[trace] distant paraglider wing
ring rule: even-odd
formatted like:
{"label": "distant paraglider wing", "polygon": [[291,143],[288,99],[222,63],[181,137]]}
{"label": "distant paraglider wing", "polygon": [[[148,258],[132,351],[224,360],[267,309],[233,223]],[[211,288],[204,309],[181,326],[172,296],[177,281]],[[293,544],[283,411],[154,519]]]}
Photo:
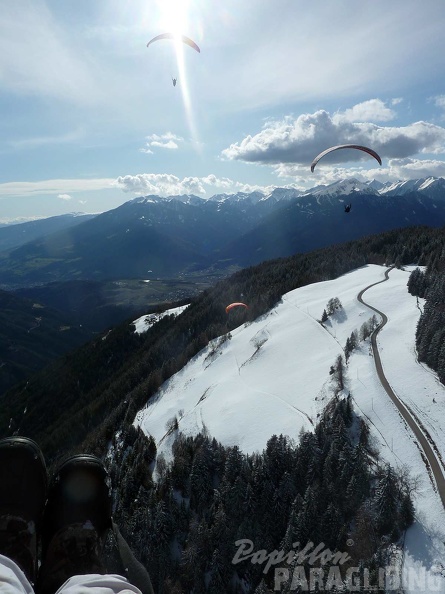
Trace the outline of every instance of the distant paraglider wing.
{"label": "distant paraglider wing", "polygon": [[225,308],[226,313],[227,313],[233,308],[241,306],[246,308],[247,310],[248,308],[249,307],[245,304],[241,302],[236,302],[229,305]]}
{"label": "distant paraglider wing", "polygon": [[311,172],[313,172],[315,167],[320,159],[321,159],[326,155],[334,151],[341,149],[355,149],[360,150],[374,157],[378,161],[381,166],[382,162],[380,156],[373,150],[367,147],[359,145],[351,144],[345,144],[343,145],[334,146],[320,153],[313,161],[311,165]]}
{"label": "distant paraglider wing", "polygon": [[[177,36],[171,33],[165,33],[159,35],[155,37],[147,43],[147,47],[148,47],[153,43],[156,41],[164,39],[175,39],[178,37]],[[183,35],[184,36],[179,36],[182,42],[188,45],[200,53],[200,49],[196,43],[194,41],[187,37]]]}

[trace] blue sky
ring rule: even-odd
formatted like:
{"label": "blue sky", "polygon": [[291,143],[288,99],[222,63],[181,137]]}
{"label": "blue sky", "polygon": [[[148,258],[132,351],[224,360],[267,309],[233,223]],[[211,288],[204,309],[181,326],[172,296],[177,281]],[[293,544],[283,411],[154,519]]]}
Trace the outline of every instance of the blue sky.
{"label": "blue sky", "polygon": [[[311,0],[225,0],[5,0],[0,11],[0,155],[0,222],[79,211],[96,212],[108,210],[138,195],[192,193],[208,198],[216,193],[287,186],[307,188],[348,176],[383,181],[445,175],[445,3],[441,0],[361,0],[359,9],[355,0]],[[327,147],[345,142],[369,145],[382,155],[382,168],[372,160],[339,161],[359,157],[359,153],[338,151],[335,161],[320,163],[312,175],[309,168],[312,158]],[[184,44],[165,39],[146,47],[148,40],[167,31],[185,34],[201,46],[200,54]],[[171,77],[179,78],[174,88]]]}

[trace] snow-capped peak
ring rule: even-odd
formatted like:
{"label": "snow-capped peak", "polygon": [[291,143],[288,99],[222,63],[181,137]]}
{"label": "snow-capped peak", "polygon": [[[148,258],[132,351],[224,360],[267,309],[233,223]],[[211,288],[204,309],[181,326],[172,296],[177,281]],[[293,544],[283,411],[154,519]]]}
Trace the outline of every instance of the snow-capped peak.
{"label": "snow-capped peak", "polygon": [[216,202],[228,202],[232,203],[241,202],[245,200],[251,202],[252,204],[256,204],[264,198],[264,194],[258,190],[253,192],[247,192],[229,193],[217,194],[208,199],[211,201]]}
{"label": "snow-capped peak", "polygon": [[355,178],[342,179],[328,185],[319,185],[305,191],[290,187],[276,187],[268,194],[260,191],[216,194],[208,198],[204,198],[193,195],[176,195],[165,197],[150,195],[133,199],[131,203],[159,203],[163,201],[179,201],[183,203],[198,206],[208,201],[220,203],[239,203],[246,202],[253,205],[270,201],[272,203],[289,200],[300,197],[311,195],[319,197],[324,196],[336,197],[348,195],[359,192],[364,194],[388,196],[402,196],[408,193],[418,191],[431,198],[440,199],[445,199],[445,178],[430,176],[422,179],[401,180],[394,182],[381,182],[375,179],[363,183]]}
{"label": "snow-capped peak", "polygon": [[366,183],[367,185],[375,190],[379,191],[383,188],[386,187],[387,183],[380,182],[379,180],[374,179]]}
{"label": "snow-capped peak", "polygon": [[290,200],[297,197],[301,196],[304,192],[295,188],[277,187],[268,195],[263,197],[261,201],[273,200],[277,201],[286,200]]}
{"label": "snow-capped peak", "polygon": [[391,196],[398,195],[404,195],[408,193],[417,191],[422,193],[431,198],[441,198],[445,199],[445,179],[441,177],[436,177],[430,176],[426,178],[400,181],[389,184],[380,190],[379,193]]}
{"label": "snow-capped peak", "polygon": [[318,186],[308,191],[305,195],[324,196],[334,196],[347,195],[358,192],[369,194],[378,194],[378,191],[368,185],[368,184],[361,182],[354,178],[343,180],[341,180],[325,186],[324,185]]}

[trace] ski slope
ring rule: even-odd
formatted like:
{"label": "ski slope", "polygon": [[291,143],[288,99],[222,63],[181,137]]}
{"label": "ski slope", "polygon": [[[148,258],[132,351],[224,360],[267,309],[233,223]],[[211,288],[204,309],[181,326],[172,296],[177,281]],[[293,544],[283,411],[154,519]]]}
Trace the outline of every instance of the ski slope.
{"label": "ski slope", "polygon": [[[137,415],[134,423],[155,438],[158,448],[168,459],[174,435],[167,431],[168,423],[176,416],[181,431],[186,435],[205,430],[226,446],[237,444],[246,453],[263,450],[271,435],[283,433],[297,440],[300,430],[312,430],[322,409],[332,395],[330,367],[343,350],[347,337],[374,313],[356,300],[361,289],[384,278],[385,267],[368,265],[334,280],[312,284],[287,293],[279,304],[264,316],[233,331],[230,339],[214,341],[161,387],[159,391]],[[437,576],[443,573],[438,591],[445,591],[445,514],[438,496],[434,491],[418,448],[409,430],[379,382],[367,340],[351,355],[345,375],[345,390],[351,392],[357,413],[368,419],[373,437],[383,457],[395,467],[408,466],[412,474],[421,476],[421,487],[415,498],[416,522],[407,532],[405,543],[405,569],[423,569]],[[415,348],[415,329],[420,313],[416,298],[408,294],[406,284],[412,267],[405,270],[391,270],[388,281],[369,289],[363,296],[364,300],[387,315],[389,321],[379,334],[378,344],[384,370],[395,392],[412,410],[436,442],[439,451],[445,460],[445,389],[431,370],[417,362]],[[343,307],[322,327],[318,321],[331,297],[339,297]],[[420,585],[407,583],[405,593],[422,592]]]}

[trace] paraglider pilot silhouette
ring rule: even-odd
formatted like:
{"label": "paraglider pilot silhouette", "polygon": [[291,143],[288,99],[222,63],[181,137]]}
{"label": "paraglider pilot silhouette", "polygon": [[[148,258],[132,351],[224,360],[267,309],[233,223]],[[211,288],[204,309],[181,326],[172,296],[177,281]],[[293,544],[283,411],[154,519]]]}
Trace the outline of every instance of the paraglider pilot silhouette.
{"label": "paraglider pilot silhouette", "polygon": [[[154,594],[147,571],[134,557],[112,518],[110,478],[101,460],[89,454],[71,456],[63,461],[49,481],[44,456],[38,445],[29,438],[16,436],[0,439],[0,594],[34,594],[34,585],[36,594],[131,594]],[[114,533],[124,575],[108,574],[102,556],[103,543],[109,532]],[[39,570],[38,555],[41,546],[42,562]]]}

